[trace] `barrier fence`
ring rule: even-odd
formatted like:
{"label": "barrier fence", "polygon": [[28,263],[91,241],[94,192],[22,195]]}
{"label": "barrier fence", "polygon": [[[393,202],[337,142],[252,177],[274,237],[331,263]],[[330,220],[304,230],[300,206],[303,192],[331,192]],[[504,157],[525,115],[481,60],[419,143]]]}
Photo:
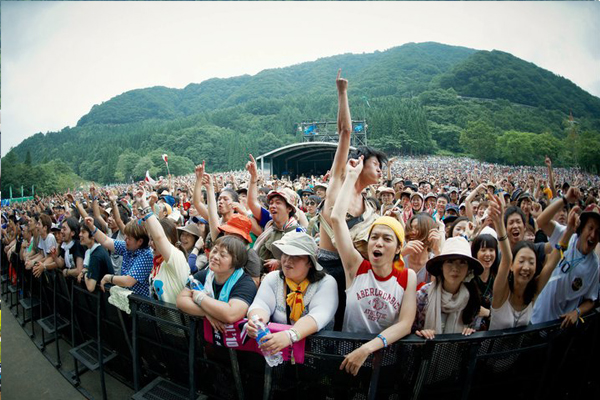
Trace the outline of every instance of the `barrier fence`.
{"label": "barrier fence", "polygon": [[[600,316],[597,309],[576,327],[561,329],[557,321],[502,331],[478,332],[469,337],[458,335],[442,335],[431,341],[412,335],[368,357],[356,378],[339,369],[343,357],[374,336],[339,332],[321,332],[306,338],[304,364],[288,362],[274,368],[267,367],[261,354],[227,348],[207,341],[203,320],[180,312],[175,306],[135,295],[130,296],[131,315],[108,303],[108,294],[100,291],[89,293],[84,287],[54,271],[45,272],[39,279],[34,277],[15,256],[8,260],[2,251],[2,290],[5,304],[51,363],[86,397],[91,397],[78,378],[89,370],[99,370],[103,398],[107,398],[104,373],[109,374],[134,389],[133,399],[196,399],[200,395],[222,399],[307,399],[422,399],[445,397],[449,399],[490,398],[598,398],[600,394],[599,356]],[[75,371],[64,371],[60,357],[59,338],[70,346],[69,352],[75,362]],[[56,347],[57,359],[50,358],[46,347],[51,344]],[[34,323],[40,325],[42,336],[35,334]],[[13,279],[9,272],[9,265],[16,271]]]}

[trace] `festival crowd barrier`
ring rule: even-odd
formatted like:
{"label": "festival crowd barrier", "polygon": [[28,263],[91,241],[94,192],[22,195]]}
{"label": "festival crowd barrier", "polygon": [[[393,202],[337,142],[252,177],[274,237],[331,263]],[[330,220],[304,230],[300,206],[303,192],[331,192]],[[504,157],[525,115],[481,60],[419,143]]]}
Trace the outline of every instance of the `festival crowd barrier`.
{"label": "festival crowd barrier", "polygon": [[[307,399],[424,399],[515,398],[599,398],[600,314],[596,309],[574,328],[561,329],[558,321],[501,331],[478,332],[469,337],[458,335],[441,335],[430,341],[411,335],[370,356],[355,377],[338,369],[345,356],[373,336],[327,331],[310,336],[304,342],[304,352],[274,368],[267,367],[262,354],[237,349],[242,343],[221,337],[230,347],[221,345],[218,337],[202,319],[182,313],[173,305],[134,295],[129,295],[130,315],[108,303],[109,293],[98,290],[91,293],[71,279],[65,279],[60,272],[48,271],[35,279],[16,257],[9,261],[2,251],[2,290],[5,304],[51,363],[86,397],[91,397],[78,378],[88,370],[99,370],[103,397],[107,398],[104,375],[108,373],[135,390],[134,399],[197,399],[200,395],[222,399]],[[64,371],[60,357],[59,338],[68,343],[75,362],[75,371]],[[46,350],[50,343],[56,346],[58,359],[52,359]],[[34,323],[40,325],[42,338],[35,334]],[[9,275],[9,263],[17,271],[14,278]]]}

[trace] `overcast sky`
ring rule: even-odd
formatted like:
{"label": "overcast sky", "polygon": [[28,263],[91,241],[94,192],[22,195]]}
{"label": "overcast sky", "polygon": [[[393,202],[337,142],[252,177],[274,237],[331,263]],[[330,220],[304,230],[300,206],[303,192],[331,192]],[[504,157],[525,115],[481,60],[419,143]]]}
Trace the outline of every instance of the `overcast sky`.
{"label": "overcast sky", "polygon": [[383,50],[409,42],[433,41],[483,50],[503,50],[567,78],[594,95],[600,95],[600,2],[503,2],[384,2],[320,3],[218,2],[2,2],[2,156],[28,136],[41,132],[56,131],[75,124],[91,107],[128,90],[159,85],[178,88],[210,78],[254,74],[266,68],[282,67],[342,53],[359,53]]}

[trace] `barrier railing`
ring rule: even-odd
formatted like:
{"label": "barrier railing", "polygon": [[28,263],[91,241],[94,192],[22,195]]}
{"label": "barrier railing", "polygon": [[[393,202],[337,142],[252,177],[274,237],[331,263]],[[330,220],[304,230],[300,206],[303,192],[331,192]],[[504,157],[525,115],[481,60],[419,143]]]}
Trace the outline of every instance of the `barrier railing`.
{"label": "barrier railing", "polygon": [[[42,278],[29,281],[21,263],[12,259],[17,265],[17,301],[30,297],[40,283],[41,311],[28,313],[34,321],[64,321],[72,327],[51,332],[55,341],[59,335],[73,347],[71,355],[85,347],[91,359],[82,371],[76,368],[75,376],[94,366],[114,376],[135,390],[134,399],[166,398],[195,400],[200,392],[212,398],[316,398],[389,399],[463,398],[512,398],[516,393],[521,398],[597,398],[599,394],[600,316],[597,310],[585,317],[585,322],[564,330],[555,322],[501,331],[478,332],[469,337],[458,335],[443,335],[428,341],[412,335],[368,357],[356,377],[339,370],[343,357],[373,336],[338,332],[321,332],[306,339],[304,364],[289,363],[273,368],[268,368],[260,354],[230,349],[206,341],[203,320],[180,312],[175,306],[135,295],[130,295],[131,316],[107,303],[108,293],[97,291],[92,294],[69,279],[65,281],[61,274],[44,274]],[[2,257],[3,289],[14,286],[6,276],[6,259]],[[87,393],[70,371],[61,371],[82,393]],[[63,315],[69,301],[70,317]],[[15,295],[2,291],[10,300]],[[53,364],[60,370],[60,361]]]}

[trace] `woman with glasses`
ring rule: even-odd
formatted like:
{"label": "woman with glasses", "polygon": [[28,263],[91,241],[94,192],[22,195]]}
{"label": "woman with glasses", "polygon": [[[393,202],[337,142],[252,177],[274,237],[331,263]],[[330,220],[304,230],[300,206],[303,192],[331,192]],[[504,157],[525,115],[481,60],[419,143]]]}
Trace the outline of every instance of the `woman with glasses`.
{"label": "woman with glasses", "polygon": [[[498,240],[502,257],[498,272],[494,282],[491,314],[490,331],[529,325],[531,319],[534,303],[548,281],[560,259],[561,253],[556,249],[547,257],[543,269],[536,277],[536,255],[532,242],[522,241],[515,244],[512,251],[508,242],[506,230],[503,223],[503,204],[497,196],[493,196],[490,201],[489,214],[497,228]],[[569,215],[567,228],[562,238],[562,242],[568,242],[576,228],[578,221],[577,209],[573,209]]]}
{"label": "woman with glasses", "polygon": [[318,213],[319,215],[318,207],[321,202],[321,197],[314,195],[310,195],[307,200],[305,204],[307,209],[306,216],[308,220],[307,234],[314,238],[318,236],[319,232],[319,223]]}

